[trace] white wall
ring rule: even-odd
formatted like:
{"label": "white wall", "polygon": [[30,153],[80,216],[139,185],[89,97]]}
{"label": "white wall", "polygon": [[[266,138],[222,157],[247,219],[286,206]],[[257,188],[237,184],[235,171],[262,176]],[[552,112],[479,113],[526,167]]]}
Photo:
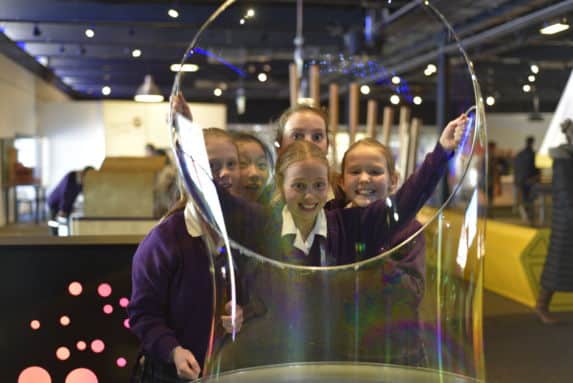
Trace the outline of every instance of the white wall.
{"label": "white wall", "polygon": [[47,141],[47,153],[42,168],[43,179],[47,190],[51,190],[66,173],[72,170],[80,169],[88,165],[99,167],[105,156],[105,131],[103,123],[103,108],[101,102],[93,101],[85,102],[60,102],[42,103],[38,105],[38,135],[45,137]]}
{"label": "white wall", "polygon": [[503,113],[488,113],[486,117],[488,132],[488,140],[496,142],[498,147],[504,149],[511,149],[514,151],[519,151],[525,147],[525,138],[530,135],[535,137],[535,149],[539,148],[543,140],[552,117],[550,113],[540,114],[544,117],[542,121],[529,121],[529,114],[523,113],[513,113],[509,114]]}

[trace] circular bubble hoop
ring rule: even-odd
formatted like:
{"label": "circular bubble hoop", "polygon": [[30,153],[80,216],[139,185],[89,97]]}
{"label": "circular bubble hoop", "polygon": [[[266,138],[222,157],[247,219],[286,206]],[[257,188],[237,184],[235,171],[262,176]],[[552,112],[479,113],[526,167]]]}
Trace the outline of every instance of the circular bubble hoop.
{"label": "circular bubble hoop", "polygon": [[[209,253],[214,286],[211,333],[201,380],[212,382],[327,382],[482,382],[485,378],[482,331],[482,306],[487,157],[484,106],[472,64],[449,23],[429,1],[420,2],[401,20],[386,27],[386,35],[396,34],[406,43],[418,45],[419,34],[407,35],[414,25],[424,33],[442,36],[439,44],[434,37],[427,48],[430,52],[437,45],[450,56],[454,72],[452,107],[468,115],[464,136],[454,154],[441,153],[433,147],[440,133],[421,135],[417,145],[414,135],[403,134],[388,144],[394,151],[399,172],[408,177],[395,193],[363,209],[331,208],[340,225],[337,239],[328,230],[328,245],[319,245],[320,263],[311,266],[289,261],[289,255],[296,247],[277,234],[277,213],[284,205],[256,206],[236,197],[214,182],[202,129],[207,127],[198,114],[181,107],[181,96],[192,95],[196,88],[185,71],[177,73],[171,97],[170,130],[174,154],[187,195],[199,215]],[[305,55],[303,69],[312,64],[319,65],[323,82],[367,82],[400,95],[404,103],[412,102],[414,96],[403,79],[399,85],[391,79],[396,67],[406,71],[423,64],[408,62],[397,51],[384,67],[379,59],[369,60],[326,51]],[[242,12],[234,1],[225,1],[197,31],[181,63],[202,65],[207,60],[216,60],[228,80],[246,84],[249,74],[239,66],[232,64],[210,39]],[[347,134],[331,132],[341,151],[348,145]],[[223,328],[221,318],[231,316],[232,328]],[[406,127],[417,124],[406,120]],[[427,157],[415,154],[431,152]],[[428,55],[429,62],[437,56]]]}

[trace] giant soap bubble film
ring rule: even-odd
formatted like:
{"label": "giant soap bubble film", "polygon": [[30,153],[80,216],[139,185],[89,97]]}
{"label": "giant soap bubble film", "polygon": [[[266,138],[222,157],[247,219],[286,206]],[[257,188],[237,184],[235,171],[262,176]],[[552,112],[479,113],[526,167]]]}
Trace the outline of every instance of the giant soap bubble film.
{"label": "giant soap bubble film", "polygon": [[[206,381],[237,382],[327,382],[477,382],[485,380],[482,332],[482,296],[486,193],[486,137],[484,108],[473,66],[438,6],[426,1],[411,7],[384,25],[383,35],[361,41],[362,50],[353,51],[352,35],[345,36],[346,45],[332,44],[332,36],[308,32],[288,57],[273,57],[268,89],[288,95],[290,83],[273,81],[276,72],[288,73],[294,62],[300,76],[298,99],[310,98],[311,68],[319,68],[321,106],[329,107],[329,84],[337,84],[340,100],[345,100],[352,83],[370,86],[360,94],[362,101],[377,98],[381,109],[387,106],[394,114],[391,131],[357,129],[355,140],[370,135],[387,145],[395,159],[401,185],[391,194],[365,208],[344,209],[345,203],[327,212],[328,238],[319,241],[319,256],[314,263],[294,257],[292,239],[281,236],[281,219],[285,204],[280,202],[281,184],[275,184],[279,202],[254,204],[235,196],[215,179],[205,146],[204,129],[180,103],[172,101],[169,127],[180,176],[202,224],[210,253],[215,293],[211,340],[201,378]],[[260,52],[256,42],[265,27],[249,19],[246,1],[226,1],[218,8],[193,39],[181,65],[198,65],[199,72],[178,72],[173,87],[172,100],[193,100],[194,93],[202,85],[201,70],[218,71],[224,92],[235,92],[239,109],[258,73],[248,70]],[[433,122],[416,118],[416,108],[435,110],[439,48],[449,55],[448,113],[445,119],[435,114]],[[463,112],[468,115],[464,135],[453,156],[435,149],[442,127]],[[330,126],[329,164],[337,169],[351,139],[347,128],[342,122],[336,131]],[[217,48],[217,41],[227,38],[225,25],[240,22],[246,35],[253,34],[253,43],[231,52]],[[297,36],[296,22],[283,36],[266,36],[277,39],[277,46]],[[220,315],[231,315],[234,319],[231,332],[221,325]],[[297,18],[294,4],[291,13],[283,16]],[[398,104],[388,101],[396,95]],[[261,132],[271,138],[275,132]],[[407,51],[416,48],[415,56]]]}

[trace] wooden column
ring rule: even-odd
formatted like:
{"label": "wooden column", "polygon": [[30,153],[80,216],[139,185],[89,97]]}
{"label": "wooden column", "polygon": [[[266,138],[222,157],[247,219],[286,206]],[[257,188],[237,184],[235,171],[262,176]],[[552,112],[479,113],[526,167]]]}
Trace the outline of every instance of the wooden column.
{"label": "wooden column", "polygon": [[382,143],[385,145],[389,145],[391,130],[393,125],[394,115],[394,110],[391,106],[386,106],[384,109],[383,115],[382,130]]}
{"label": "wooden column", "polygon": [[409,177],[415,170],[416,166],[416,162],[417,152],[419,140],[419,136],[422,126],[422,120],[418,118],[413,118],[411,124],[410,129],[410,133],[409,137],[410,141],[409,143],[408,166],[406,174],[406,177]]}
{"label": "wooden column", "polygon": [[409,145],[410,139],[409,135],[410,115],[410,109],[406,106],[402,106],[400,109],[399,136],[399,140],[400,144],[399,148],[398,169],[400,174],[401,182],[399,183],[403,183],[407,176],[408,164]]}
{"label": "wooden column", "polygon": [[299,93],[299,88],[300,86],[299,81],[299,77],[297,67],[295,63],[291,63],[289,66],[289,73],[290,95],[290,103],[291,107],[296,105],[298,103]]}
{"label": "wooden column", "polygon": [[330,147],[332,157],[332,161],[334,165],[338,165],[336,135],[337,136],[339,121],[339,88],[337,84],[330,84],[329,91],[329,113]]}
{"label": "wooden column", "polygon": [[359,85],[356,83],[351,83],[350,87],[349,102],[349,120],[348,124],[349,128],[349,145],[352,145],[355,141],[356,133],[358,128],[359,116]]}
{"label": "wooden column", "polygon": [[313,106],[320,107],[320,76],[319,65],[313,64],[310,68],[310,97],[313,101]]}
{"label": "wooden column", "polygon": [[378,118],[378,104],[376,100],[369,100],[367,107],[367,136],[376,139],[377,134]]}

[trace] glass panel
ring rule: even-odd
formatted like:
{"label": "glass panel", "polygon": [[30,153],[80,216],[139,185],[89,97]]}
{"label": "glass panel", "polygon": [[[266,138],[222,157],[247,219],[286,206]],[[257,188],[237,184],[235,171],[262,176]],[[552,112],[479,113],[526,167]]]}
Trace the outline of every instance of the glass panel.
{"label": "glass panel", "polygon": [[[202,372],[206,381],[237,382],[275,381],[304,382],[341,381],[471,382],[484,380],[482,332],[482,291],[486,192],[485,115],[480,91],[472,66],[450,25],[439,11],[428,1],[371,21],[383,26],[382,35],[356,35],[358,47],[347,46],[348,55],[341,52],[329,36],[322,36],[311,27],[298,55],[302,80],[299,95],[300,102],[308,102],[312,80],[307,74],[312,65],[318,65],[323,93],[329,84],[338,83],[340,98],[345,97],[353,83],[370,85],[370,96],[392,108],[400,119],[398,134],[382,131],[372,136],[386,143],[385,149],[373,144],[353,147],[344,164],[338,163],[352,138],[345,129],[330,133],[329,164],[343,172],[339,184],[345,192],[323,210],[330,197],[326,176],[333,176],[319,145],[280,142],[270,202],[250,203],[235,189],[238,155],[227,136],[206,126],[184,106],[201,84],[198,76],[180,71],[173,86],[171,128],[173,149],[191,204],[186,209],[187,216],[196,218],[208,246],[215,289],[210,342]],[[266,22],[285,22],[279,17],[250,22],[243,2],[227,1],[215,12],[193,40],[181,64],[195,64],[202,70],[219,71],[221,80],[237,93],[238,104],[257,74],[248,72],[249,61],[256,57],[256,38]],[[253,46],[237,47],[237,53],[217,50],[217,39],[227,38],[225,24],[242,22],[245,34],[253,33]],[[436,113],[428,123],[415,119],[420,106],[437,110],[435,95],[444,93],[448,111]],[[368,157],[367,165],[382,161],[382,173],[352,168],[357,153]],[[278,58],[272,67],[284,73],[291,59]],[[448,53],[448,68],[439,67],[439,51]],[[449,72],[449,82],[439,89],[435,78]],[[313,126],[309,119],[300,124],[302,138]],[[285,234],[289,214],[296,229],[293,235]],[[361,177],[366,171],[370,181],[351,183],[351,176]],[[364,31],[363,23],[347,30]],[[385,175],[386,179],[377,184],[372,179]],[[367,136],[359,128],[354,138]],[[296,16],[294,7],[284,19]],[[280,91],[288,93],[286,81]]]}

